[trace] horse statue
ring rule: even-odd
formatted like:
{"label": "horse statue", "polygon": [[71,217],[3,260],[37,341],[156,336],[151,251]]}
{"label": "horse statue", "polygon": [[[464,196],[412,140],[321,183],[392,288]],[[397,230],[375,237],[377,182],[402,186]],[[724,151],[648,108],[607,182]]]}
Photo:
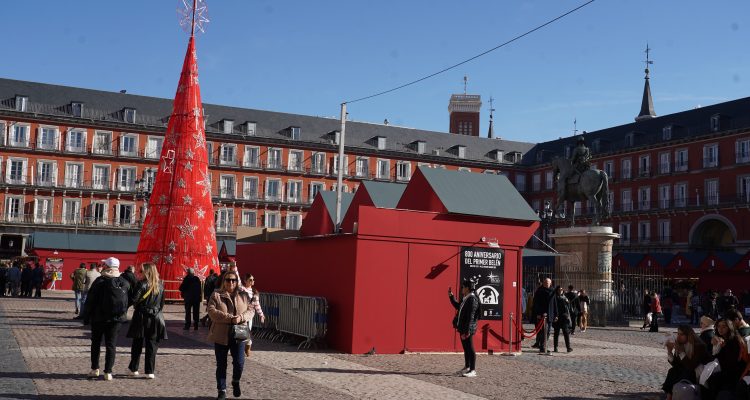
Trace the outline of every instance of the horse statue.
{"label": "horse statue", "polygon": [[[595,213],[592,220],[592,225],[600,225],[601,219],[609,217],[609,198],[608,177],[605,171],[594,169],[588,169],[579,174],[575,169],[570,160],[564,158],[556,157],[551,160],[554,175],[557,182],[557,200],[556,209],[558,214],[564,218],[565,201],[569,201],[574,204],[577,201],[583,202],[587,200],[591,200],[594,206]],[[574,208],[572,208],[573,212],[570,213],[570,225],[574,226]],[[568,183],[563,181],[568,179]],[[557,178],[561,175],[561,179]]]}

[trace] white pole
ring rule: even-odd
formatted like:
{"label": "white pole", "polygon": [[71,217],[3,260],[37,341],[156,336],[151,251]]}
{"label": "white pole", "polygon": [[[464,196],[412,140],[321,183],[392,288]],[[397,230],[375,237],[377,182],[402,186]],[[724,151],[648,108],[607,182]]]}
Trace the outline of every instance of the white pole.
{"label": "white pole", "polygon": [[339,233],[342,216],[341,215],[342,191],[343,179],[345,130],[346,124],[346,103],[341,103],[341,131],[339,137],[337,182],[336,199],[335,226],[335,233]]}

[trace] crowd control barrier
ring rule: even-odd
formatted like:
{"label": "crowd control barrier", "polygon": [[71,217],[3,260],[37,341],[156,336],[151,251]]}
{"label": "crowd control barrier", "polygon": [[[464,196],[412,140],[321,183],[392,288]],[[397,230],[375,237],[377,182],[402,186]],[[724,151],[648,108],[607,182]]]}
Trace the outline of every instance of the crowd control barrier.
{"label": "crowd control barrier", "polygon": [[254,318],[253,327],[258,329],[254,336],[261,338],[284,341],[288,339],[291,334],[306,339],[298,345],[298,349],[312,347],[322,343],[327,332],[327,316],[328,310],[327,299],[320,297],[309,297],[260,292],[260,300],[266,319],[265,324],[261,324],[259,317]]}

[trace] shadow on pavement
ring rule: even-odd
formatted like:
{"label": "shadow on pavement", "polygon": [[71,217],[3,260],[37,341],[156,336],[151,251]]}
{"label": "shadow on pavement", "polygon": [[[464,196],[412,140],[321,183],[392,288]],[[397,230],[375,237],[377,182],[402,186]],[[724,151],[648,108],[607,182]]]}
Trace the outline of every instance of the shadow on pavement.
{"label": "shadow on pavement", "polygon": [[631,392],[633,393],[617,392],[619,393],[603,394],[596,394],[600,397],[582,398],[583,397],[560,396],[555,396],[543,397],[543,399],[548,400],[581,400],[606,398],[610,399],[639,400],[658,400],[662,398],[658,393],[654,392]]}
{"label": "shadow on pavement", "polygon": [[20,400],[31,399],[38,399],[42,400],[46,399],[51,400],[99,400],[116,398],[119,399],[142,399],[146,398],[151,399],[212,399],[214,396],[197,396],[193,397],[177,396],[172,397],[164,396],[151,397],[135,396],[125,396],[119,395],[115,397],[110,395],[35,395],[13,394],[6,394],[0,393],[0,398],[7,399],[16,399]]}
{"label": "shadow on pavement", "polygon": [[418,372],[388,371],[380,370],[365,370],[351,369],[329,368],[290,368],[290,370],[295,371],[322,372],[334,373],[351,374],[374,375],[402,375],[422,376],[426,375],[439,376],[453,376],[456,374],[440,373]]}

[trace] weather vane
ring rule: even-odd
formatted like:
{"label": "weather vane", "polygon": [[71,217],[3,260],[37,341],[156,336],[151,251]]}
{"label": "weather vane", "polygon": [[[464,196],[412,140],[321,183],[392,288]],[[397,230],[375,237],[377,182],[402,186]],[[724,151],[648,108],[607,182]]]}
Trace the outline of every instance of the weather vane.
{"label": "weather vane", "polygon": [[645,71],[647,75],[649,72],[649,65],[652,65],[654,61],[650,60],[650,52],[652,51],[647,42],[646,51],[645,49],[646,57],[645,64],[646,66]]}
{"label": "weather vane", "polygon": [[183,30],[193,36],[197,28],[200,33],[205,33],[205,26],[209,23],[207,6],[205,0],[179,0],[179,4],[177,10],[179,21],[179,23]]}

